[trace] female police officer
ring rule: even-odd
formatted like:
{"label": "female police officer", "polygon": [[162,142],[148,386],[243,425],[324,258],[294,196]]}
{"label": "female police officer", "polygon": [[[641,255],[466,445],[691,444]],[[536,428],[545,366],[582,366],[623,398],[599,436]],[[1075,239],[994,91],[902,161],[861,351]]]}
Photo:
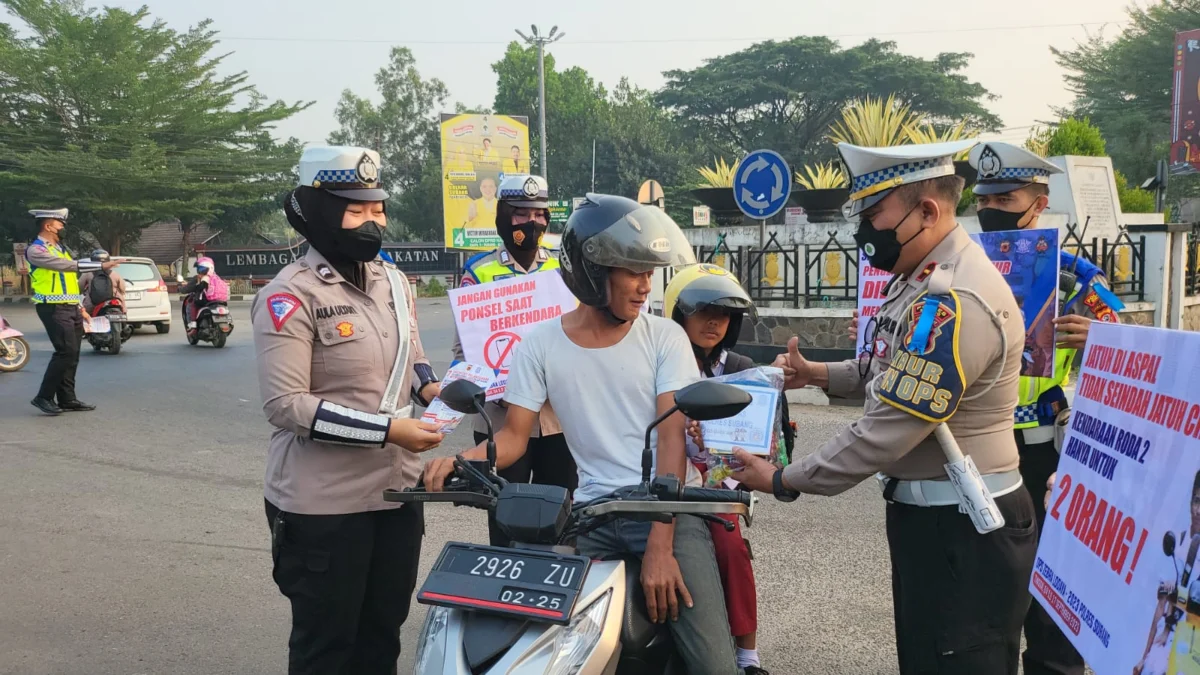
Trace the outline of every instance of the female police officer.
{"label": "female police officer", "polygon": [[443,437],[412,417],[412,397],[425,404],[440,391],[419,339],[414,303],[405,276],[378,259],[386,220],[383,201],[389,195],[379,188],[379,154],[351,146],[306,148],[299,163],[300,186],[287,197],[284,210],[290,223],[310,244],[306,256],[285,268],[256,296],[252,309],[260,386],[268,419],[274,427],[265,476],[266,513],[271,530],[274,581],[292,604],[289,674],[394,673],[400,648],[399,629],[406,617],[415,582],[424,523],[421,508],[383,502],[384,488],[414,486],[421,466],[414,453],[434,448]]}

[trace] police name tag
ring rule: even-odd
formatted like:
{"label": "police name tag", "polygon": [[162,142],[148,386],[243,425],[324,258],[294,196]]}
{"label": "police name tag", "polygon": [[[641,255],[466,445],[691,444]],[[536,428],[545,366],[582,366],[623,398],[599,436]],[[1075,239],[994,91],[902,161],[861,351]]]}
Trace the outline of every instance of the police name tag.
{"label": "police name tag", "polygon": [[948,420],[956,410],[965,388],[959,352],[960,303],[958,295],[952,290],[946,295],[922,295],[909,308],[909,329],[886,371],[879,377],[879,398],[886,403],[926,421],[938,423]]}

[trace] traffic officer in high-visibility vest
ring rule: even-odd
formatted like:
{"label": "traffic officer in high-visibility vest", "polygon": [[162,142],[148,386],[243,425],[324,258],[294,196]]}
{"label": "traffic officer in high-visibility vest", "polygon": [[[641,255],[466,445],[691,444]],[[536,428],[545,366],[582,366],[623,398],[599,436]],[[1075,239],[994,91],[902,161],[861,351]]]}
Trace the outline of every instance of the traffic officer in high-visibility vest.
{"label": "traffic officer in high-visibility vest", "polygon": [[[474,255],[466,261],[460,285],[464,287],[506,279],[521,275],[559,270],[559,260],[540,242],[549,225],[549,199],[547,182],[541,176],[518,174],[505,176],[499,187],[496,220],[497,233],[503,243],[501,247]],[[518,462],[497,473],[511,482],[558,485],[574,492],[578,482],[577,470],[556,415],[548,404],[541,411],[526,453]],[[488,402],[485,410],[495,430],[502,428],[506,415],[504,402]],[[497,526],[493,516],[489,515],[489,537],[491,545],[504,546],[509,543]],[[486,439],[487,424],[482,418],[477,418],[474,431],[476,444]],[[456,362],[464,359],[461,341],[456,331],[453,351]]]}
{"label": "traffic officer in high-visibility vest", "polygon": [[900,675],[1017,675],[1021,628],[1030,600],[1028,586],[1036,553],[1035,509],[1018,471],[1018,453],[1010,427],[1016,399],[1024,331],[1019,309],[1006,282],[984,252],[955,219],[965,181],[956,175],[953,157],[974,144],[968,141],[880,148],[837,145],[851,181],[851,201],[843,208],[846,217],[857,222],[855,241],[872,266],[895,274],[885,290],[886,300],[868,328],[872,350],[862,358],[830,363],[809,362],[799,352],[796,336],[776,364],[784,370],[788,389],[816,385],[839,397],[866,396],[863,415],[814,452],[783,469],[738,449],[734,453],[747,467],[733,476],[747,486],[791,502],[801,493],[835,495],[875,476],[885,499],[897,652]]}
{"label": "traffic officer in high-visibility vest", "polygon": [[38,236],[26,249],[25,255],[30,267],[30,280],[36,311],[46,330],[54,350],[38,393],[31,403],[46,415],[57,415],[65,411],[93,411],[96,407],[81,401],[76,397],[75,380],[83,334],[83,321],[87,316],[83,307],[79,281],[79,274],[110,269],[117,265],[117,261],[99,262],[87,260],[76,261],[60,239],[69,215],[68,208],[28,211],[37,222]]}
{"label": "traffic officer in high-visibility vest", "polygon": [[[1060,316],[1056,321],[1057,342],[1054,377],[1021,377],[1014,427],[1020,458],[1020,471],[1034,500],[1040,530],[1045,517],[1044,498],[1049,477],[1056,469],[1059,457],[1055,440],[1057,419],[1065,423],[1068,404],[1064,390],[1076,352],[1084,347],[1092,319],[1116,323],[1123,304],[1107,287],[1102,270],[1082,257],[1063,251],[1060,255]],[[1036,228],[1049,200],[1049,177],[1063,170],[1024,148],[1006,143],[991,142],[975,146],[969,156],[970,165],[978,171],[978,181],[973,189],[978,203],[978,217],[982,231],[988,232]],[[1025,621],[1026,650],[1023,655],[1024,672],[1030,675],[1054,674],[1077,675],[1084,673],[1084,661],[1039,603],[1032,603]]]}

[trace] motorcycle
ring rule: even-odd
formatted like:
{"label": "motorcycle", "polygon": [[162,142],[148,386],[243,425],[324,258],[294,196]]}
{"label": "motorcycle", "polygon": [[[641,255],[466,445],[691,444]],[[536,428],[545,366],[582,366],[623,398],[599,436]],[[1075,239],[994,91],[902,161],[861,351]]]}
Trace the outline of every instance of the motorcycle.
{"label": "motorcycle", "polygon": [[14,372],[23,368],[28,362],[31,351],[28,341],[23,337],[23,333],[15,328],[0,315],[0,372]]}
{"label": "motorcycle", "polygon": [[[216,348],[223,348],[234,327],[232,316],[226,302],[209,301],[207,305],[199,309],[195,323],[195,328],[188,328],[186,332],[189,344],[195,346],[201,341],[209,342]],[[187,305],[191,300],[192,294],[185,294],[181,296],[184,306],[185,321],[188,316]],[[176,277],[179,283],[183,283],[185,279],[181,275]]]}
{"label": "motorcycle", "polygon": [[[674,408],[648,427],[642,458],[642,482],[589,502],[572,505],[569,491],[559,486],[509,483],[495,474],[495,441],[489,420],[486,461],[469,461],[456,456],[454,473],[441,492],[426,492],[423,487],[384,491],[385,501],[411,503],[444,502],[490,510],[513,545],[500,547],[448,541],[418,593],[417,601],[430,607],[419,637],[414,674],[568,674],[572,673],[632,675],[684,673],[667,626],[650,622],[640,579],[640,560],[635,557],[595,561],[580,555],[572,543],[579,536],[616,519],[669,522],[675,514],[692,514],[732,530],[734,524],[713,515],[728,512],[742,516],[749,527],[757,497],[747,491],[684,487],[674,475],[651,479],[652,455],[650,440],[652,429],[677,410],[698,421],[734,416],[752,402],[749,394],[733,386],[705,380],[676,392]],[[482,411],[486,395],[481,387],[464,379],[447,384],[439,396],[452,409],[467,414]]]}
{"label": "motorcycle", "polygon": [[133,327],[128,321],[124,303],[119,298],[115,297],[100,303],[91,311],[93,330],[85,334],[88,340],[96,352],[107,351],[112,354],[119,354],[123,343],[129,340],[133,333]]}

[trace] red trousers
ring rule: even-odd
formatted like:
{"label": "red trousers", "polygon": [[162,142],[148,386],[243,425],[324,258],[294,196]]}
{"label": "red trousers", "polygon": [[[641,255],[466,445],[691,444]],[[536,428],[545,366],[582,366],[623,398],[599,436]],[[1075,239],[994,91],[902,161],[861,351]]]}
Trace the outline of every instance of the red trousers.
{"label": "red trousers", "polygon": [[[734,531],[726,531],[724,527],[715,523],[709,524],[725,598],[731,633],[735,637],[755,633],[757,629],[757,596],[755,579],[749,550],[743,536],[738,517],[731,514],[717,514],[722,518],[735,524]],[[702,472],[707,467],[696,465]]]}

